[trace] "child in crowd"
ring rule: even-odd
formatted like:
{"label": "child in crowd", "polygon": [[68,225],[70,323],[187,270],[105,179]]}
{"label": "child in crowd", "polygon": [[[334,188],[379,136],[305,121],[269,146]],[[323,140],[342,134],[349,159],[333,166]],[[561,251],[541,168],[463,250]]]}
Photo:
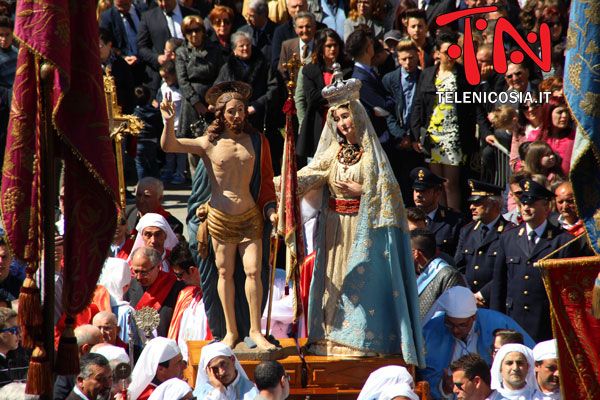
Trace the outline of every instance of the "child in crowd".
{"label": "child in crowd", "polygon": [[527,148],[524,165],[525,169],[533,174],[540,174],[545,176],[551,182],[562,176],[561,159],[546,142],[540,141],[533,141]]}
{"label": "child in crowd", "polygon": [[510,150],[513,133],[517,131],[518,127],[517,118],[517,112],[513,107],[506,105],[502,105],[488,114],[488,119],[494,130],[494,134],[490,135],[485,138],[486,142],[492,145],[498,143],[508,150]]}
{"label": "child in crowd", "polygon": [[[181,91],[178,85],[174,62],[171,60],[166,60],[159,68],[159,72],[163,82],[157,94],[156,101],[160,104],[165,97],[170,96],[176,111],[175,121],[174,122],[176,127],[178,126],[181,113],[182,95]],[[183,153],[166,153],[166,163],[165,167],[161,173],[160,179],[164,182],[169,182],[173,184],[181,184],[185,182],[185,172],[187,165],[187,154]]]}
{"label": "child in crowd", "polygon": [[137,86],[134,91],[136,102],[136,106],[133,113],[144,123],[144,127],[137,136],[137,149],[135,161],[138,176],[138,180],[149,176],[159,178],[159,166],[157,160],[159,149],[159,141],[163,127],[163,123],[159,108],[151,106],[151,97],[150,90],[143,86]]}

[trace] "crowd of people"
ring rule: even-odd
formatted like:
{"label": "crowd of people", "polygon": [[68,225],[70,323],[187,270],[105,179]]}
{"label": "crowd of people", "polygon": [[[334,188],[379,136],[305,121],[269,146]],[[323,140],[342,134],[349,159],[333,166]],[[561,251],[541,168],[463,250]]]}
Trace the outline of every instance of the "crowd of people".
{"label": "crowd of people", "polygon": [[[561,399],[548,296],[535,262],[545,257],[564,258],[591,255],[568,178],[576,130],[562,90],[569,3],[562,0],[277,0],[100,0],[97,9],[101,67],[115,78],[117,97],[123,113],[136,115],[146,126],[125,148],[137,179],[135,201],[119,212],[118,226],[92,302],[75,331],[80,357],[80,373],[56,378],[54,399],[106,399],[120,396],[124,381],[114,376],[118,363],[134,361],[135,367],[126,385],[132,399],[285,399],[290,393],[290,377],[279,362],[262,362],[249,378],[231,349],[241,340],[269,351],[273,346],[265,336],[267,296],[273,296],[270,333],[277,338],[304,336],[310,354],[363,357],[399,354],[418,369],[414,378],[403,367],[389,366],[372,373],[358,399],[416,399],[414,381],[428,381],[433,399]],[[296,76],[294,127],[305,254],[300,292],[304,312],[298,326],[293,326],[294,303],[278,270],[273,292],[268,294],[269,234],[274,223],[283,151],[284,107],[290,73],[283,65],[295,53],[304,64]],[[22,392],[30,353],[20,345],[16,314],[25,266],[13,258],[3,237],[0,241],[0,377],[0,398]],[[518,48],[516,39],[505,34],[503,42],[508,64],[504,75],[493,69],[494,29],[499,18],[506,18],[523,37],[546,23],[551,35],[551,70],[545,71],[528,59],[516,64],[509,55]],[[0,0],[0,147],[4,153],[18,46],[13,37],[14,3]],[[468,83],[462,58],[452,56],[451,46],[464,44],[464,19],[439,27],[436,17],[455,10],[492,5],[497,10],[476,16],[485,21],[485,29],[472,28],[480,84]],[[164,184],[181,185],[192,180],[186,238],[183,223],[162,207]],[[61,304],[63,218],[56,218],[56,339],[66,324]],[[203,347],[194,389],[181,379],[190,357],[186,340],[219,340]],[[444,93],[531,94],[527,97],[495,96],[498,101],[473,104],[442,102]],[[133,316],[144,307],[155,309],[159,323],[148,333],[136,324]],[[530,44],[535,54],[542,57],[540,41]]]}

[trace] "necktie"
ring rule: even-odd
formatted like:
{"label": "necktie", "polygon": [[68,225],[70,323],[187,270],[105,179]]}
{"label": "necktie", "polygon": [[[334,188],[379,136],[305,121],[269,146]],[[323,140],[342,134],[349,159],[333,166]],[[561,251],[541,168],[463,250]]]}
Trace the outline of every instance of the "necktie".
{"label": "necktie", "polygon": [[488,226],[484,225],[481,230],[481,242],[483,242],[484,241],[487,234],[489,230]]}
{"label": "necktie", "polygon": [[167,17],[168,26],[172,37],[176,37],[176,30],[174,21],[173,16],[173,11],[166,13]]}
{"label": "necktie", "polygon": [[306,59],[308,56],[308,45],[304,44],[302,48],[302,60]]}
{"label": "necktie", "polygon": [[127,21],[133,31],[137,33],[137,29],[132,18],[130,13],[124,13],[123,15]]}
{"label": "necktie", "polygon": [[535,244],[536,236],[537,236],[535,231],[531,231],[529,234],[529,248],[530,252],[532,251],[535,246]]}

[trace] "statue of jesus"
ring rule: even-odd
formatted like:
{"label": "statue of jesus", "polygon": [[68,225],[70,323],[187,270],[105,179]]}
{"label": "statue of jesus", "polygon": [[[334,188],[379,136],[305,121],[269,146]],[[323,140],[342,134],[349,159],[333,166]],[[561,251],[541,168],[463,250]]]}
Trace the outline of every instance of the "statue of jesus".
{"label": "statue of jesus", "polygon": [[[235,286],[233,278],[235,267],[236,251],[240,256],[246,276],[245,291],[249,306],[250,318],[249,336],[261,349],[270,350],[276,348],[261,335],[261,306],[263,289],[261,280],[262,236],[265,218],[275,223],[276,217],[276,198],[272,180],[273,174],[268,143],[247,121],[248,100],[253,88],[242,82],[223,82],[210,89],[206,96],[208,103],[214,106],[215,118],[202,137],[194,138],[176,138],[174,123],[175,110],[169,98],[164,99],[160,106],[165,123],[161,139],[161,146],[165,152],[198,154],[203,160],[211,183],[211,196],[208,206],[208,231],[211,237],[219,276],[217,286],[219,297],[224,310],[226,334],[222,341],[233,349],[240,339],[235,316]],[[257,156],[255,150],[259,139],[262,158],[269,162],[262,162],[258,169],[263,176],[262,183],[257,195],[253,196],[251,186]]]}

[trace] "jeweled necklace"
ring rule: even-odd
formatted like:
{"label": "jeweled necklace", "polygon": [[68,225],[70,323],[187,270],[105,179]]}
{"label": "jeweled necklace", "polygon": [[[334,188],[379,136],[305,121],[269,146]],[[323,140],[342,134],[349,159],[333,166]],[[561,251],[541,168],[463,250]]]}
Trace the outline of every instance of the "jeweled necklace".
{"label": "jeweled necklace", "polygon": [[360,159],[362,155],[362,150],[358,144],[342,143],[337,155],[338,161],[342,164],[348,166],[356,164]]}

